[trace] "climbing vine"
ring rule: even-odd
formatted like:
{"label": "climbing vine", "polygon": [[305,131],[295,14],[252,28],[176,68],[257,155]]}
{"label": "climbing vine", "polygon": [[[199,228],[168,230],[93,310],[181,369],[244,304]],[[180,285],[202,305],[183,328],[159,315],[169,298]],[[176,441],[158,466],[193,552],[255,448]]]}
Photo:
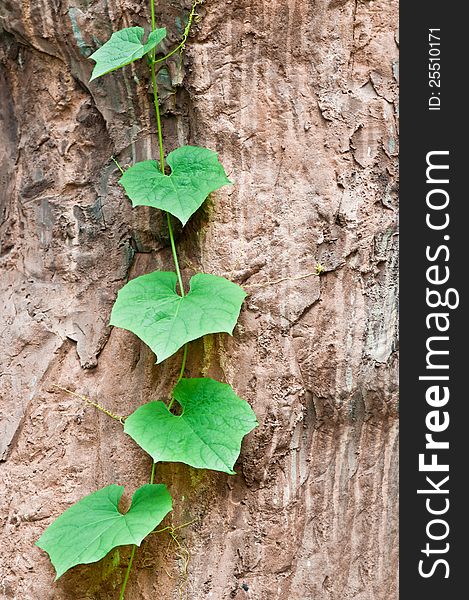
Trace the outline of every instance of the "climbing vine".
{"label": "climbing vine", "polygon": [[[172,509],[172,497],[164,484],[155,482],[155,465],[159,462],[181,462],[196,468],[215,470],[233,474],[233,466],[239,455],[243,437],[257,425],[256,418],[248,403],[238,397],[229,385],[209,378],[184,378],[189,342],[212,333],[232,333],[246,295],[241,287],[222,277],[203,273],[193,275],[186,289],[181,274],[173,228],[173,217],[184,226],[210,193],[230,183],[216,153],[209,149],[185,145],[165,156],[157,86],[156,65],[184,48],[200,0],[194,0],[180,45],[165,56],[157,57],[157,46],[166,36],[166,29],[156,27],[155,0],[150,0],[151,30],[146,39],[143,27],[131,27],[115,32],[90,58],[96,62],[90,81],[147,57],[152,85],[158,137],[158,160],[140,161],[121,173],[120,182],[133,206],[148,206],[165,211],[175,271],[156,271],[130,280],[119,292],[112,310],[110,324],[131,331],[150,347],[159,364],[181,350],[182,360],[179,376],[168,403],[154,401],[143,404],[127,418],[104,412],[123,423],[124,431],[153,459],[150,482],[135,491],[129,510],[124,515],[117,508],[124,489],[121,485],[109,485],[85,497],[68,509],[51,524],[36,543],[48,553],[58,578],[75,565],[96,562],[117,546],[128,545],[132,547],[119,598],[123,600],[137,546],[152,532]],[[98,404],[85,400],[103,410]],[[175,401],[180,409],[174,411]]]}

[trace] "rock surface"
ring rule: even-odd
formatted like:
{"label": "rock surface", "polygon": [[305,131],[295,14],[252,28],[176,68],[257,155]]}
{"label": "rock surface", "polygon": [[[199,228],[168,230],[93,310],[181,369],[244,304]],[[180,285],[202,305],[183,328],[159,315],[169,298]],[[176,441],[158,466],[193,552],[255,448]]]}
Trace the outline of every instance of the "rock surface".
{"label": "rock surface", "polygon": [[[230,383],[254,408],[261,426],[245,440],[235,477],[171,465],[159,465],[156,480],[167,482],[175,500],[173,526],[193,522],[176,532],[179,545],[163,532],[142,545],[129,585],[128,600],[146,599],[393,600],[397,597],[397,121],[397,1],[378,0],[209,0],[203,4],[183,61],[177,54],[157,76],[162,90],[166,152],[186,142],[215,149],[235,185],[218,191],[178,236],[185,282],[196,270],[227,276],[250,292],[234,336],[210,336],[191,345],[187,372],[192,376],[208,375]],[[117,182],[119,173],[110,156],[125,164],[156,156],[155,131],[147,71],[144,61],[89,84],[92,63],[86,58],[118,28],[149,23],[147,3],[142,0],[44,0],[40,2],[0,0],[0,357],[0,488],[2,528],[0,598],[28,600],[116,599],[129,556],[128,549],[117,550],[97,565],[76,568],[56,582],[48,557],[33,544],[47,525],[74,501],[106,484],[125,484],[127,497],[149,478],[150,462],[113,420],[55,386],[71,389],[124,416],[146,401],[166,397],[179,372],[180,356],[156,366],[151,352],[130,333],[107,326],[116,292],[130,276],[172,267],[166,230],[157,210],[131,207]],[[158,1],[158,23],[169,27],[168,50],[176,44],[190,0]]]}

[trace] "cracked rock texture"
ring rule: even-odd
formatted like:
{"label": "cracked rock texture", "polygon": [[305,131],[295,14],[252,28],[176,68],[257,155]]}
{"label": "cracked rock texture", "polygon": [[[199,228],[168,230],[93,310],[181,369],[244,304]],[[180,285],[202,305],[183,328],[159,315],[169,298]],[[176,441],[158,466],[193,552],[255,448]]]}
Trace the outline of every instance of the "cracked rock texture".
{"label": "cracked rock texture", "polygon": [[[212,336],[191,344],[188,375],[208,375],[230,383],[255,409],[261,426],[245,440],[235,476],[193,470],[183,465],[159,465],[156,478],[167,483],[175,500],[172,524],[194,523],[178,531],[179,549],[166,532],[143,543],[128,588],[128,599],[387,600],[397,599],[397,235],[397,121],[397,0],[209,0],[203,4],[183,61],[178,54],[157,74],[163,101],[166,152],[186,142],[216,149],[235,185],[216,192],[178,237],[185,282],[196,270],[223,275],[244,285],[249,294],[234,336]],[[116,414],[127,415],[145,401],[167,398],[180,366],[179,355],[156,367],[152,353],[130,333],[107,326],[115,294],[127,279],[151,270],[172,268],[166,228],[157,210],[131,207],[117,182],[119,173],[110,155],[124,165],[157,155],[147,67],[143,61],[89,84],[92,65],[87,58],[116,28],[149,23],[148,6],[143,0],[0,0],[0,378],[0,473],[1,523],[0,598],[23,600],[116,600],[130,553],[123,547],[96,565],[76,568],[56,582],[47,555],[33,545],[46,526],[74,501],[106,484],[125,484],[127,498],[149,478],[150,461],[123,432],[121,424],[54,386],[62,386],[100,402]],[[158,23],[168,27],[167,50],[176,44],[191,0],[158,1]]]}

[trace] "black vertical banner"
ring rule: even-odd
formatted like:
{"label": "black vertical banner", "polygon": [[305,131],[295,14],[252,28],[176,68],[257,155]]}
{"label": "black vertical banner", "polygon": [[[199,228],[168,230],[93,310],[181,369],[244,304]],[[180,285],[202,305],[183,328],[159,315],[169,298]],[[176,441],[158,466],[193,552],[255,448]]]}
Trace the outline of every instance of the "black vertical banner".
{"label": "black vertical banner", "polygon": [[468,131],[468,100],[465,96],[467,75],[465,43],[468,38],[462,9],[453,3],[428,0],[422,3],[401,1],[400,45],[401,53],[401,138],[400,153],[401,175],[401,377],[400,408],[401,412],[400,599],[449,599],[467,595],[469,521],[469,392],[462,379],[469,374],[467,280],[469,276],[469,228],[466,216],[469,200],[466,180],[469,174],[467,137]]}

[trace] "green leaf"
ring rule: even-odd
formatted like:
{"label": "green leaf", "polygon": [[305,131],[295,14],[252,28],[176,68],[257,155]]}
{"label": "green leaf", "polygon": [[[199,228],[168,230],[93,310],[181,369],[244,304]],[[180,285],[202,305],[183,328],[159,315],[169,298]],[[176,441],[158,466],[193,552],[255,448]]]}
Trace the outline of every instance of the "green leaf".
{"label": "green leaf", "polygon": [[149,346],[157,356],[158,364],[173,354],[186,343],[210,333],[225,332],[231,334],[238,318],[242,302],[246,296],[241,287],[224,278],[208,274],[197,274],[190,279],[190,291],[183,298],[176,293],[177,275],[172,272],[155,272],[133,279],[120,290],[112,311],[110,324],[133,332]]}
{"label": "green leaf", "polygon": [[152,485],[148,484],[139,488],[133,496],[131,506],[127,513],[123,514],[118,511],[118,504],[123,492],[124,488],[118,485],[111,485],[87,496],[68,509],[47,528],[36,544],[48,553],[57,573],[56,579],[73,566],[95,562],[104,557],[109,551],[118,546],[133,544],[139,545],[142,541],[163,519],[172,509],[172,499],[165,485]]}
{"label": "green leaf", "polygon": [[182,379],[174,389],[173,394],[183,409],[181,416],[173,415],[163,402],[151,402],[140,407],[126,419],[124,429],[144,450],[150,454],[155,462],[163,461],[182,462],[197,468],[211,469],[233,474],[233,466],[239,455],[242,438],[258,425],[256,418],[249,404],[237,396],[230,386],[208,378]]}
{"label": "green leaf", "polygon": [[89,57],[96,62],[90,81],[127,65],[142,57],[148,52],[157,46],[166,36],[166,29],[164,28],[154,30],[149,34],[147,42],[143,44],[144,29],[141,27],[130,27],[113,33],[110,39]]}
{"label": "green leaf", "polygon": [[169,212],[180,220],[183,225],[187,222],[191,215],[199,208],[210,193],[231,182],[227,177],[223,168],[218,160],[217,153],[205,148],[190,146],[183,146],[170,153],[167,157],[167,162],[171,169],[171,175],[164,175],[161,171],[158,162],[151,160],[140,162],[129,168],[119,180],[134,206],[142,205],[156,208]]}

